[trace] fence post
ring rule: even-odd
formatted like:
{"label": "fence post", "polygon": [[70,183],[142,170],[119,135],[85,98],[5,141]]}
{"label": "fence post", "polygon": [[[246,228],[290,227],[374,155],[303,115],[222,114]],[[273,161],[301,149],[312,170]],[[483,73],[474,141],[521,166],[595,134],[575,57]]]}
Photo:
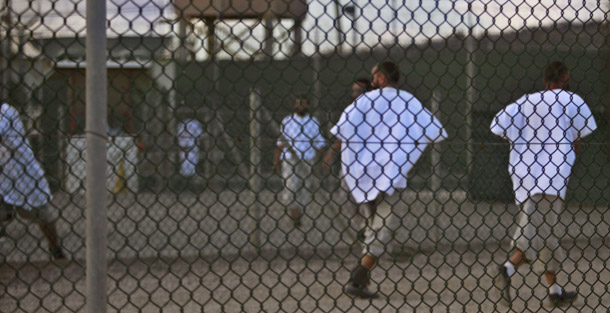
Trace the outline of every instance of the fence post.
{"label": "fence post", "polygon": [[4,3],[6,11],[2,17],[0,17],[0,25],[6,27],[0,43],[1,47],[0,52],[2,55],[1,59],[2,63],[0,68],[2,72],[1,79],[2,77],[2,90],[0,96],[3,101],[7,101],[9,95],[10,83],[12,80],[12,71],[9,70],[11,65],[11,57],[10,59],[11,49],[10,47],[11,43],[11,31],[13,27],[11,20],[12,5],[10,0],[6,0]]}
{"label": "fence post", "polygon": [[472,0],[467,0],[468,8],[466,14],[467,36],[465,45],[466,53],[466,66],[465,70],[466,78],[466,106],[465,111],[466,119],[465,138],[467,143],[466,148],[466,176],[468,180],[468,184],[471,186],[472,177],[471,179],[473,156],[473,140],[472,136],[474,103],[475,91],[474,85],[475,67],[474,61],[476,45],[474,31],[475,24],[473,20],[474,18],[472,10]]}
{"label": "fence post", "polygon": [[[321,58],[320,47],[316,45],[316,51],[312,57],[313,67],[313,73],[312,77],[313,85],[313,98],[311,102],[312,107],[314,111],[318,109],[320,101],[321,93],[320,73],[321,71]],[[314,36],[316,44],[319,42],[319,32],[317,28],[314,33]]]}
{"label": "fence post", "polygon": [[[441,188],[442,188],[440,174],[441,176],[441,156],[438,144],[433,143],[431,153],[431,171],[430,188],[432,192],[432,204],[430,213],[433,217],[433,223],[431,231],[432,242],[437,243],[440,238],[440,234],[438,222],[438,217],[440,210],[440,206],[437,197]],[[431,105],[431,111],[438,119],[440,100],[441,97],[439,89],[435,89],[432,94]]]}
{"label": "fence post", "polygon": [[262,125],[258,118],[262,105],[259,88],[255,87],[250,89],[249,99],[250,111],[250,166],[249,189],[254,203],[253,207],[255,211],[253,215],[255,219],[255,226],[251,241],[257,251],[261,247],[260,228],[259,222],[260,223],[262,216],[261,207],[259,204],[258,197],[262,189],[262,180],[260,168],[262,159],[262,154],[260,146],[260,139],[262,135]]}
{"label": "fence post", "polygon": [[107,271],[106,256],[106,151],[107,132],[106,128],[107,80],[106,57],[106,2],[101,0],[87,0],[86,14],[87,18],[86,52],[87,60],[86,83],[86,113],[87,163],[86,197],[87,209],[86,261],[87,267],[87,305],[89,313],[105,313],[107,309],[106,280]]}

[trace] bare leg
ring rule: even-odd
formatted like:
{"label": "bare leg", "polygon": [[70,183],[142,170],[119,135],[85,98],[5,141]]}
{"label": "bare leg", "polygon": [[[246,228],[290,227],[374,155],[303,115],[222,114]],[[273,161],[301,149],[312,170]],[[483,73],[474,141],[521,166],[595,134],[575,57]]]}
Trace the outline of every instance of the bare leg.
{"label": "bare leg", "polygon": [[364,255],[361,260],[361,262],[357,266],[352,272],[350,281],[346,287],[345,290],[346,293],[352,296],[363,298],[373,298],[377,297],[377,293],[371,291],[366,287],[369,283],[369,273],[371,269],[375,264],[376,260],[375,257],[368,255]]}
{"label": "bare leg", "polygon": [[376,261],[375,257],[368,255],[364,255],[361,260],[361,265],[365,267],[369,270],[371,270],[375,264],[376,262]]}
{"label": "bare leg", "polygon": [[550,287],[551,286],[555,283],[555,278],[556,272],[552,271],[547,271],[546,273],[545,271],[545,276]]}
{"label": "bare leg", "polygon": [[509,258],[509,262],[513,264],[515,268],[517,268],[525,263],[527,263],[527,259],[524,258],[522,251],[521,251],[518,249],[517,248],[513,255]]}
{"label": "bare leg", "polygon": [[52,254],[53,258],[58,259],[65,259],[65,256],[62,251],[61,247],[59,243],[59,236],[58,238],[56,223],[54,222],[45,223],[41,221],[38,225],[41,231],[47,239],[50,253]]}
{"label": "bare leg", "polygon": [[45,236],[47,238],[49,247],[50,249],[57,248],[59,247],[58,238],[55,222],[47,223],[46,224],[42,222],[38,224],[41,231]]}

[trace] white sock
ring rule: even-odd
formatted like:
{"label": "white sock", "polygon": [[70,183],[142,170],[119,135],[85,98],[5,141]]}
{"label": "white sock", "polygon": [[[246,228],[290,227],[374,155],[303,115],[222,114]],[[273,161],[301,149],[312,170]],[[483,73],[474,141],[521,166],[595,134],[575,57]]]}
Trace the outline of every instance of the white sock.
{"label": "white sock", "polygon": [[549,287],[549,294],[554,294],[561,295],[562,293],[562,289],[556,282]]}
{"label": "white sock", "polygon": [[508,276],[511,277],[516,271],[516,270],[514,266],[511,262],[507,261],[504,265],[506,267]]}

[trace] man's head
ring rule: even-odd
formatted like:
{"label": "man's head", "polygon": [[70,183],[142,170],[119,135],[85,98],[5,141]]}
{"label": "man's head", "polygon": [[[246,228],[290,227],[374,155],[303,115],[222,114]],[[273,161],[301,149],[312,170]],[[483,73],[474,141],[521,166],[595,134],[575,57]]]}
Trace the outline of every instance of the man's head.
{"label": "man's head", "polygon": [[307,96],[303,94],[296,96],[295,103],[295,111],[298,115],[303,116],[307,114],[309,110],[309,102]]}
{"label": "man's head", "polygon": [[558,61],[555,61],[546,66],[544,73],[544,79],[545,85],[548,90],[557,89],[569,90],[569,71],[567,67],[563,63]]}
{"label": "man's head", "polygon": [[352,87],[352,92],[351,94],[352,100],[356,100],[359,96],[369,91],[370,89],[370,81],[366,78],[358,78],[353,82]]}
{"label": "man's head", "polygon": [[398,68],[394,63],[389,61],[385,61],[376,65],[371,72],[373,78],[372,87],[375,88],[393,87],[396,86],[400,78],[400,74]]}

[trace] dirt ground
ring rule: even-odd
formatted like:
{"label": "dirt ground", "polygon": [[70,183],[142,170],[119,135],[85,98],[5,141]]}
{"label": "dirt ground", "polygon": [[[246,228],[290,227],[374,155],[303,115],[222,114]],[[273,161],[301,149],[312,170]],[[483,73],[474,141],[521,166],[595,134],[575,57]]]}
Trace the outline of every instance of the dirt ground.
{"label": "dirt ground", "polygon": [[[193,195],[125,195],[111,200],[108,212],[108,312],[429,312],[597,312],[610,310],[608,284],[610,284],[608,229],[610,218],[607,208],[567,208],[561,223],[566,227],[562,242],[569,255],[557,280],[568,288],[578,290],[580,297],[571,307],[555,309],[546,302],[547,286],[539,277],[540,265],[521,267],[513,283],[517,298],[510,307],[499,300],[493,284],[497,265],[505,260],[509,251],[508,238],[517,210],[512,204],[470,202],[464,195],[448,194],[431,197],[421,194],[406,197],[409,207],[404,216],[405,231],[395,236],[399,248],[383,257],[372,273],[372,288],[380,291],[381,297],[373,300],[353,299],[341,292],[360,254],[359,244],[353,240],[357,223],[347,223],[349,214],[338,209],[329,196],[317,196],[319,207],[309,210],[301,228],[294,228],[271,192],[255,195],[222,191]],[[4,238],[0,239],[0,312],[86,312],[84,199],[80,196],[56,196],[54,202],[60,210],[58,223],[64,248],[70,258],[65,261],[50,261],[37,227],[21,220],[11,223]]]}

